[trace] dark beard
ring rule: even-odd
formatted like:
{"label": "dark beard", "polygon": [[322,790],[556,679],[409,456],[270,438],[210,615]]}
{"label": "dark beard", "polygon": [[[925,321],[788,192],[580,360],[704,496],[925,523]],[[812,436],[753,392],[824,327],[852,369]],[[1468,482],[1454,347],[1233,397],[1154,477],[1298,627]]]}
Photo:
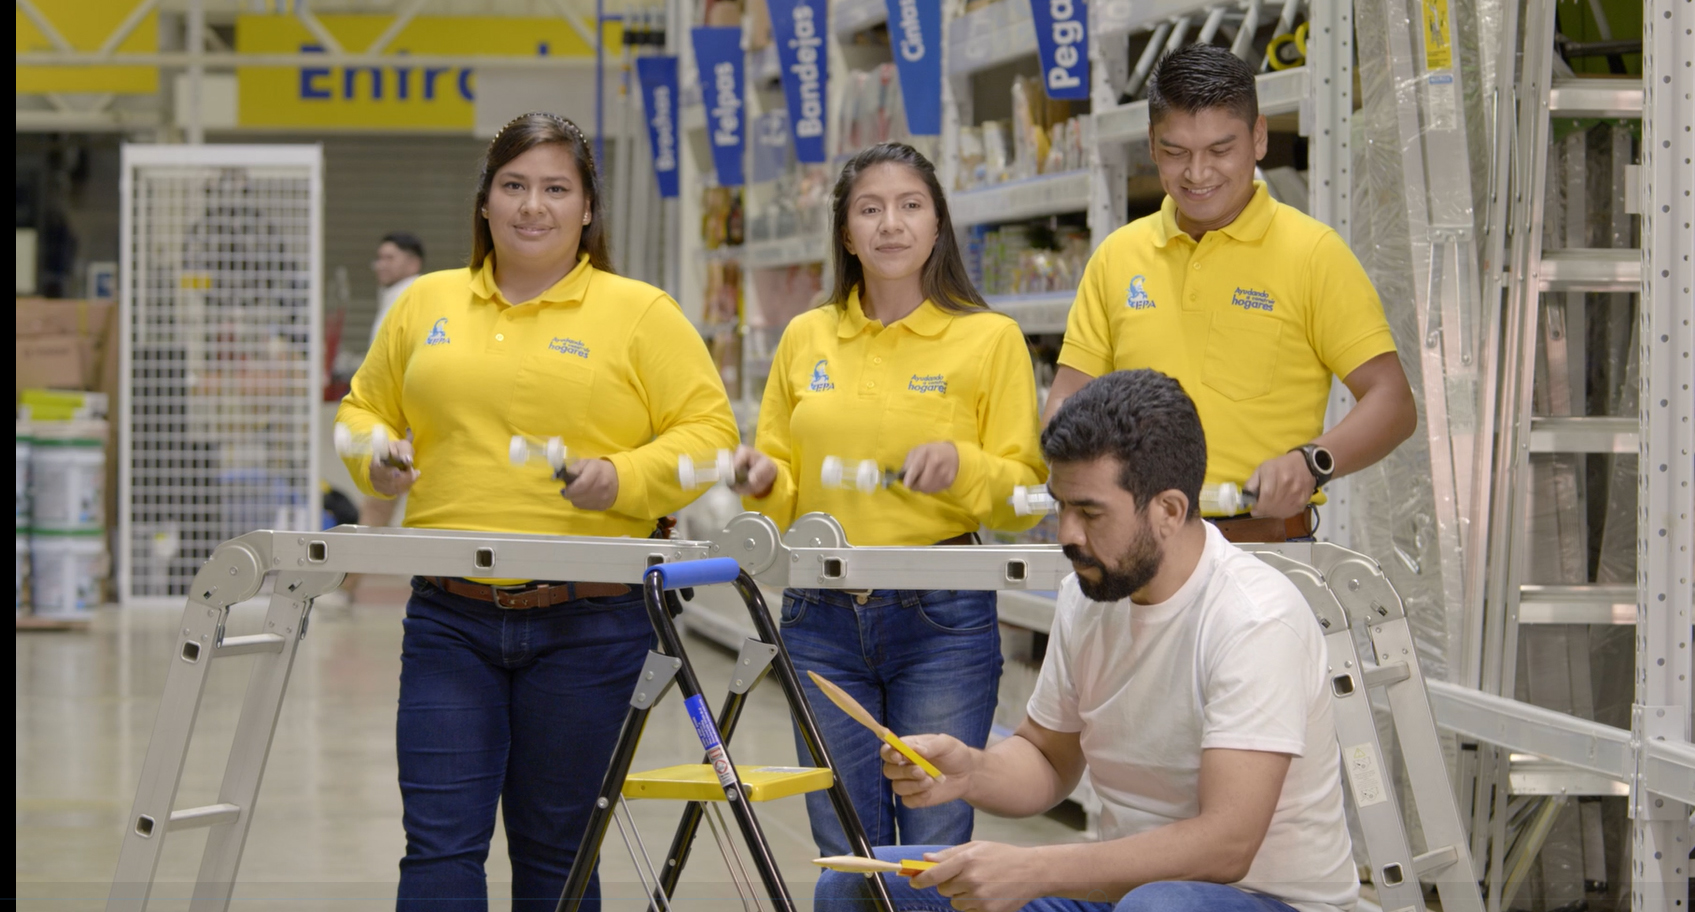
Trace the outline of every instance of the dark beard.
{"label": "dark beard", "polygon": [[1074,565],[1094,568],[1101,573],[1100,581],[1092,582],[1079,573],[1077,577],[1081,591],[1089,599],[1099,602],[1111,602],[1125,599],[1146,586],[1159,571],[1164,556],[1148,527],[1143,526],[1115,567],[1110,568],[1097,559],[1088,556],[1072,545],[1063,546],[1062,551]]}

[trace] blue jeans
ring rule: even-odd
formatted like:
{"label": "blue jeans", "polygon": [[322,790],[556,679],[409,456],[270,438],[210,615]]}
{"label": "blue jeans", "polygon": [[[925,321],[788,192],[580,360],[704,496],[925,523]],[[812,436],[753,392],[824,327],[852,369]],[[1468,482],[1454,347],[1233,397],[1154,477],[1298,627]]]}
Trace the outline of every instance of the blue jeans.
{"label": "blue jeans", "polygon": [[[448,593],[416,577],[404,624],[396,740],[407,849],[401,864],[397,908],[437,911],[487,909],[486,863],[498,804],[502,804],[513,877],[513,909],[552,912],[560,898],[653,635],[639,591],[616,597],[580,600],[547,608],[510,610]],[[595,880],[582,908],[587,912],[599,909],[599,880]]]}
{"label": "blue jeans", "polygon": [[[1002,662],[994,591],[877,590],[864,599],[830,590],[786,590],[784,595],[781,624],[785,643],[843,783],[873,846],[899,843],[950,843],[970,841],[974,811],[962,801],[920,810],[899,805],[882,771],[878,738],[827,701],[805,673],[814,670],[852,695],[868,712],[897,734],[947,733],[974,747],[983,747],[992,725]],[[826,793],[813,792],[806,795],[812,832],[821,855],[849,854],[851,849]],[[796,743],[801,762],[810,765],[810,757],[796,729]]]}
{"label": "blue jeans", "polygon": [[[1023,907],[1022,912],[1294,912],[1292,907],[1270,896],[1222,884],[1188,881],[1161,881],[1138,886],[1115,903],[1050,897],[1037,898]],[[815,912],[872,912],[872,906],[866,875],[825,870],[815,887]],[[914,890],[909,879],[892,874],[884,875],[896,912],[954,912],[949,901],[934,888]],[[882,846],[875,850],[876,857],[891,861],[922,858],[922,854],[947,848],[939,845],[925,846]]]}

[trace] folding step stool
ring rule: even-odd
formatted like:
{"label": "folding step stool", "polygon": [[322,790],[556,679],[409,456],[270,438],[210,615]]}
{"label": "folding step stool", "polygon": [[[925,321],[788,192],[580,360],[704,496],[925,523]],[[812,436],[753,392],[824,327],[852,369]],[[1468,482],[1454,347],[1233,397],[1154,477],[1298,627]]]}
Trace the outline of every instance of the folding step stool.
{"label": "folding step stool", "polygon": [[[1483,912],[1480,888],[1449,780],[1414,643],[1402,601],[1375,560],[1329,543],[1306,544],[1242,545],[1294,582],[1313,610],[1324,633],[1336,731],[1343,766],[1372,864],[1379,903],[1386,912],[1425,910],[1421,879],[1436,885],[1444,912]],[[1414,856],[1376,730],[1369,694],[1371,688],[1384,689],[1398,742],[1405,759],[1416,812],[1429,849]],[[1353,638],[1355,629],[1367,634],[1376,654],[1371,665],[1359,660]]]}
{"label": "folding step stool", "polygon": [[[779,912],[795,912],[795,906],[751,806],[755,802],[826,789],[855,854],[873,858],[869,841],[819,731],[795,671],[755,580],[731,557],[655,565],[643,577],[644,602],[659,645],[649,653],[558,907],[559,912],[577,912],[610,825],[616,821],[654,912],[667,912],[701,821],[710,827],[743,902],[759,909],[761,894],[755,893],[715,801],[729,804],[769,900]],[[742,643],[729,691],[716,719],[711,715],[673,620],[677,588],[732,583],[746,605],[758,635]],[[727,749],[749,692],[773,668],[814,764],[814,769],[737,767]],[[630,770],[649,712],[675,683],[705,752],[704,763],[631,774]],[[631,798],[668,798],[688,801],[670,847],[657,870],[648,856],[624,800]],[[894,912],[886,886],[880,878],[868,879],[881,912]],[[620,807],[630,826],[616,816]]]}

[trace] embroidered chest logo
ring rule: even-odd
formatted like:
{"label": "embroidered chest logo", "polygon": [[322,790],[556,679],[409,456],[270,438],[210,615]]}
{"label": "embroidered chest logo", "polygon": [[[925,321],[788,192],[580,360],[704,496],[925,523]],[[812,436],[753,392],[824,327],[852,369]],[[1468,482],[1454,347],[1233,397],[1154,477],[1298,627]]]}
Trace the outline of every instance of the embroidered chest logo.
{"label": "embroidered chest logo", "polygon": [[548,349],[567,355],[572,355],[586,360],[590,353],[589,347],[582,341],[568,338],[554,337],[548,345]]}
{"label": "embroidered chest logo", "polygon": [[426,344],[431,346],[436,345],[449,344],[451,341],[445,331],[445,325],[449,320],[446,318],[440,318],[434,324],[426,339]]}
{"label": "embroidered chest logo", "polygon": [[813,392],[824,392],[833,390],[834,386],[827,371],[827,359],[821,359],[814,365],[808,389]]}
{"label": "embroidered chest logo", "polygon": [[1155,308],[1155,303],[1147,293],[1144,286],[1145,282],[1145,275],[1136,275],[1131,279],[1125,307],[1137,310]]}
{"label": "embroidered chest logo", "polygon": [[936,393],[946,395],[947,383],[944,374],[922,375],[913,374],[910,379],[908,390],[919,393]]}
{"label": "embroidered chest logo", "polygon": [[1274,311],[1275,300],[1269,292],[1260,290],[1237,287],[1232,294],[1231,305],[1250,311],[1263,311],[1269,313]]}

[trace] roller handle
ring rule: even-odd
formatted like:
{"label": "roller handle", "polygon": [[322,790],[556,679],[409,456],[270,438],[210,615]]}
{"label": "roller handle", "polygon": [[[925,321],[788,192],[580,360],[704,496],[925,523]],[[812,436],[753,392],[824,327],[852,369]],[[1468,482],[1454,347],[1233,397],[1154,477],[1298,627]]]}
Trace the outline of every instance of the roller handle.
{"label": "roller handle", "polygon": [[726,557],[657,564],[646,571],[647,576],[658,575],[662,589],[670,590],[690,587],[729,583],[737,579],[741,571],[739,563],[735,559]]}

